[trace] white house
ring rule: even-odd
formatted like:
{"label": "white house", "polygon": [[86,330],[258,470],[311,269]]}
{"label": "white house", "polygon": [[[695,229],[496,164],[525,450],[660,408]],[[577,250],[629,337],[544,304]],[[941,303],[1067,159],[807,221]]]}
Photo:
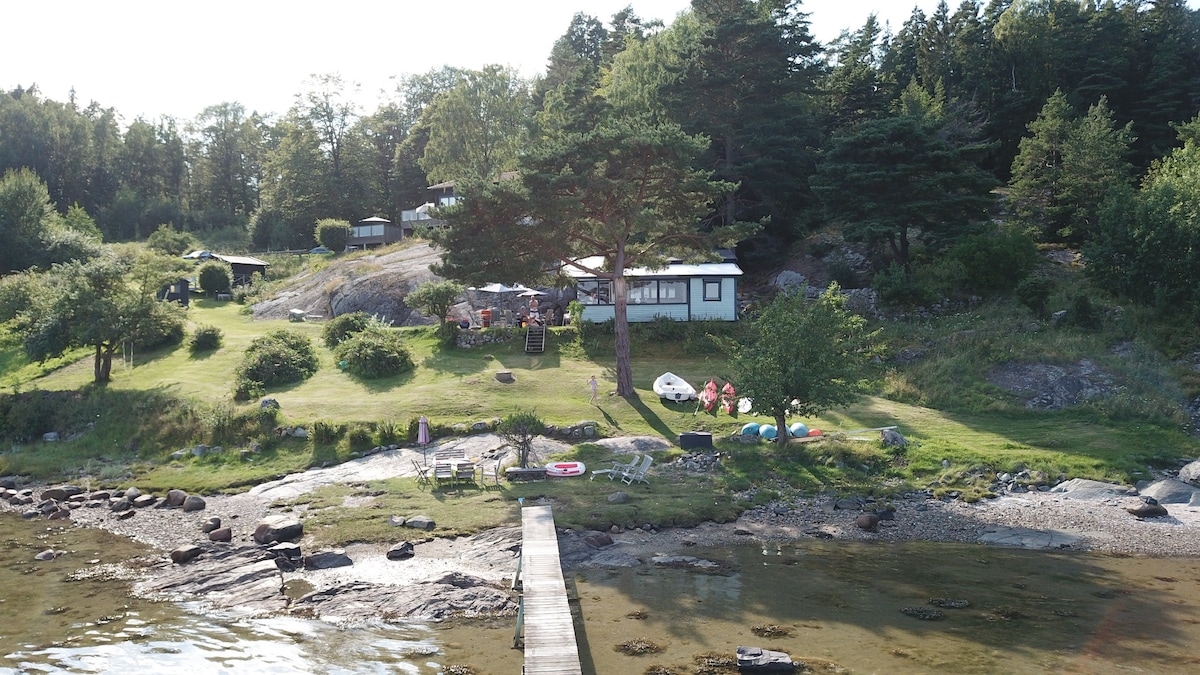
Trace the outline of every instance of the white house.
{"label": "white house", "polygon": [[[690,263],[674,262],[663,269],[631,268],[625,270],[628,290],[627,319],[631,322],[647,322],[661,316],[680,321],[701,320],[737,321],[736,283],[743,272],[735,262],[731,252],[723,251],[724,261],[711,263]],[[583,320],[602,322],[614,317],[611,281],[599,278],[572,266],[564,266],[564,272],[576,280],[578,301],[584,305]],[[604,262],[599,256],[580,260],[586,267],[599,268]]]}

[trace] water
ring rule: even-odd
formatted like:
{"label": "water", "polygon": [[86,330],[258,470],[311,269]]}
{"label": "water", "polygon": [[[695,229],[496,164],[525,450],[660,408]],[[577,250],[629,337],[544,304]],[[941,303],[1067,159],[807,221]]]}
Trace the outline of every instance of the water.
{"label": "water", "polygon": [[[1200,643],[1200,560],[1128,558],[924,543],[890,544],[808,541],[792,546],[747,546],[686,552],[726,564],[733,573],[715,576],[674,569],[590,570],[572,579],[584,627],[579,632],[585,672],[606,675],[640,674],[655,663],[692,673],[698,653],[732,654],[739,643],[781,650],[815,665],[834,663],[853,673],[1200,673],[1193,646]],[[344,627],[298,618],[249,619],[235,614],[203,612],[199,605],[136,600],[128,596],[128,583],[104,573],[109,565],[146,552],[139,545],[103,532],[21,521],[10,516],[0,520],[0,602],[6,619],[0,622],[0,673],[106,673],[122,671],[210,673],[439,673],[449,664],[469,664],[478,674],[513,675],[521,671],[522,653],[512,649],[512,618],[438,625],[382,623]],[[967,609],[944,609],[940,621],[921,621],[900,613],[902,607],[927,607],[931,597],[969,600]],[[661,653],[627,657],[613,648],[623,641],[643,637],[662,646]],[[779,638],[759,638],[750,628],[770,623],[791,633]],[[54,561],[35,562],[33,556],[46,547],[70,552]]]}

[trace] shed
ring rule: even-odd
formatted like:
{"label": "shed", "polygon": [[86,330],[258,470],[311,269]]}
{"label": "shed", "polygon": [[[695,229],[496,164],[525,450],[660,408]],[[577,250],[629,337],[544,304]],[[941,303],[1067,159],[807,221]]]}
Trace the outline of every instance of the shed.
{"label": "shed", "polygon": [[[625,270],[628,291],[627,317],[629,322],[649,322],[661,316],[680,321],[705,320],[737,321],[736,281],[743,273],[730,254],[722,250],[723,262],[705,263],[673,262],[662,269],[630,268]],[[584,305],[582,319],[601,323],[614,317],[611,280],[601,278],[572,266],[564,266],[564,272],[576,281],[578,301]],[[579,260],[580,264],[594,269],[603,266],[603,259],[597,256]]]}

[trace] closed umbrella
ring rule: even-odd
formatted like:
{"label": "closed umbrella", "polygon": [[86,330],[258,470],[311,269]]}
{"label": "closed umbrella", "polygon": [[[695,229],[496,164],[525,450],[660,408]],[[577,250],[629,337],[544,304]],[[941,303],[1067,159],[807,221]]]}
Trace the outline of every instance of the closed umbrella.
{"label": "closed umbrella", "polygon": [[429,420],[423,415],[419,417],[419,425],[417,443],[423,447],[429,444],[430,440]]}

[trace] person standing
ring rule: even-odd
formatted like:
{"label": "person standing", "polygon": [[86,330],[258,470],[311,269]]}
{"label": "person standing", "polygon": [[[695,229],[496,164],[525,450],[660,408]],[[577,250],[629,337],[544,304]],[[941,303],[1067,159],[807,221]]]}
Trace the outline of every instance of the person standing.
{"label": "person standing", "polygon": [[531,319],[535,322],[540,323],[540,319],[539,302],[536,296],[530,300],[529,307],[529,314]]}
{"label": "person standing", "polygon": [[590,402],[593,404],[598,404],[598,382],[596,377],[594,374],[587,383],[590,389]]}

